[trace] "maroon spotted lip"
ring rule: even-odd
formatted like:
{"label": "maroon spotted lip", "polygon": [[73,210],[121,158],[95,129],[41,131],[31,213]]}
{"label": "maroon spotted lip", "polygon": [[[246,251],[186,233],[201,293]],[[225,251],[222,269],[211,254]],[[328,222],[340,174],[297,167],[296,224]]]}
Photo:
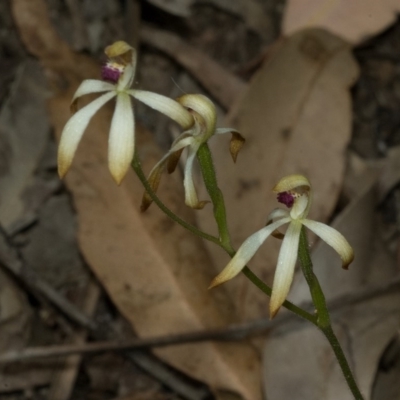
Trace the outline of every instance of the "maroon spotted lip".
{"label": "maroon spotted lip", "polygon": [[290,208],[293,206],[294,202],[294,196],[289,192],[280,192],[282,193],[278,193],[277,198],[278,202],[279,202],[286,205],[289,209]]}
{"label": "maroon spotted lip", "polygon": [[119,69],[115,67],[105,64],[107,65],[102,66],[101,73],[102,79],[109,82],[113,83],[117,83],[122,73],[123,72]]}

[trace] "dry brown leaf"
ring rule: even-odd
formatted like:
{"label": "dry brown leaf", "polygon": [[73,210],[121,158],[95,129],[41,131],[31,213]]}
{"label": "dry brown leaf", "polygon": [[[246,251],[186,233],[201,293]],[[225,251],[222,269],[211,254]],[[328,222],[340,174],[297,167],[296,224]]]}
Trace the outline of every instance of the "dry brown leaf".
{"label": "dry brown leaf", "polygon": [[[346,236],[355,250],[355,259],[347,272],[341,269],[337,254],[321,241],[317,244],[313,257],[314,268],[329,303],[338,297],[390,282],[397,274],[395,261],[384,248],[376,232],[375,217],[377,173],[367,168],[359,177],[359,193],[332,225]],[[289,332],[277,334],[267,340],[264,364],[265,368],[266,392],[271,400],[293,397],[294,392],[297,400],[350,400],[354,398],[350,392],[328,342],[316,328],[311,326],[304,326],[304,328]],[[334,328],[366,399],[370,399],[373,382],[380,357],[388,342],[393,336],[398,326],[399,302],[400,296],[397,292],[388,296],[382,296],[349,306],[333,315]],[[290,296],[296,303],[310,299],[309,289],[303,278],[299,276]],[[283,380],[281,376],[291,376],[290,382]]]}
{"label": "dry brown leaf", "polygon": [[[153,336],[221,326],[235,321],[235,315],[229,300],[223,291],[209,293],[206,289],[215,272],[201,241],[183,230],[155,209],[143,216],[138,210],[143,189],[132,173],[128,175],[123,185],[116,187],[108,173],[106,156],[107,138],[112,112],[110,106],[97,115],[85,134],[72,169],[66,181],[73,194],[79,220],[79,240],[84,256],[120,311],[134,326],[140,336]],[[171,364],[196,378],[206,382],[217,392],[226,390],[237,393],[244,399],[261,399],[258,353],[249,344],[223,344],[205,343],[160,349],[155,352]],[[50,103],[51,118],[58,136],[69,117],[69,103],[73,93],[82,77],[92,78],[94,74],[93,62],[73,54],[58,38],[50,24],[43,0],[14,0],[13,4],[16,21],[26,45],[56,77],[55,82],[70,83],[69,90],[52,99]],[[160,195],[184,218],[190,221],[195,220],[192,211],[180,206],[184,195],[177,177],[169,181],[169,186],[160,191]],[[161,156],[150,135],[139,128],[137,132],[137,147],[147,171]]]}
{"label": "dry brown leaf", "polygon": [[[237,248],[250,234],[263,227],[268,213],[278,206],[272,188],[280,178],[288,174],[299,173],[306,175],[315,189],[311,217],[323,221],[327,219],[335,206],[342,183],[345,160],[345,150],[351,134],[351,104],[349,88],[357,77],[358,69],[347,43],[321,30],[306,30],[283,41],[271,58],[256,75],[235,114],[226,124],[240,131],[247,140],[234,167],[230,158],[227,142],[223,147],[220,138],[215,138],[211,145],[221,188],[226,197],[229,223],[234,244]],[[242,276],[227,283],[243,319],[266,316],[268,312],[268,300]],[[271,283],[281,242],[271,238],[259,250],[250,265],[261,278]],[[215,223],[206,212],[198,212],[198,222],[202,229],[208,231],[215,230]],[[216,264],[221,270],[227,261],[226,256],[209,246]],[[199,198],[204,198],[204,192]]]}
{"label": "dry brown leaf", "polygon": [[394,23],[400,10],[400,2],[396,0],[297,0],[288,0],[283,19],[283,25],[282,30],[284,35],[290,35],[301,29],[308,28],[323,28],[345,39],[354,44],[358,44],[370,37],[386,29],[390,24]]}
{"label": "dry brown leaf", "polygon": [[[85,135],[74,168],[68,175],[67,184],[73,193],[79,220],[79,242],[85,258],[104,286],[120,311],[134,326],[139,335],[145,337],[222,326],[231,322],[234,317],[224,296],[212,297],[206,289],[213,274],[213,269],[201,241],[193,237],[155,210],[143,215],[138,211],[142,190],[141,186],[130,173],[123,185],[116,187],[110,178],[106,163],[107,127],[111,117],[110,112],[101,114]],[[209,384],[216,389],[230,389],[242,394],[245,399],[258,399],[257,356],[247,345],[217,344],[206,343],[199,345],[188,345],[157,350],[157,354],[176,367]],[[150,138],[137,130],[137,141],[140,154],[146,165],[154,165],[160,154]],[[58,134],[68,118],[68,95],[51,103],[53,121]],[[173,209],[182,215],[182,209],[178,205],[184,194],[179,189],[179,182],[175,181],[164,191],[160,190],[160,196],[174,203]],[[183,216],[190,220],[192,216],[186,211]]]}

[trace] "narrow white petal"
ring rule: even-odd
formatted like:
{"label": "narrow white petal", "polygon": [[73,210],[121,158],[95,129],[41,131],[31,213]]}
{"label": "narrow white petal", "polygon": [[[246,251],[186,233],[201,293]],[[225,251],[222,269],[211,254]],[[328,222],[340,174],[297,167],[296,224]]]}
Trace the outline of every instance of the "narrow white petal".
{"label": "narrow white petal", "polygon": [[176,101],[165,96],[155,93],[147,91],[137,90],[129,90],[129,93],[138,100],[142,102],[148,106],[164,114],[175,121],[179,124],[186,130],[194,124],[194,120],[191,114],[180,104]]}
{"label": "narrow white petal", "polygon": [[271,318],[275,316],[282,304],[285,300],[290,289],[293,278],[296,261],[297,259],[300,233],[302,225],[300,221],[292,221],[289,225],[284,238],[280,251],[273,283],[271,299],[270,300],[270,312]]}
{"label": "narrow white petal", "polygon": [[352,248],[344,236],[335,229],[323,223],[311,220],[305,219],[301,221],[306,227],[312,231],[334,249],[338,253],[342,260],[342,267],[347,269],[349,265],[354,259],[354,253]]}
{"label": "narrow white petal", "polygon": [[180,139],[179,137],[175,140],[168,153],[170,154],[179,150],[185,147],[190,146],[194,144],[195,140],[192,136],[188,136]]}
{"label": "narrow white petal", "polygon": [[71,102],[72,104],[78,98],[84,95],[92,93],[98,93],[106,91],[111,91],[115,90],[115,86],[109,83],[103,81],[97,80],[88,79],[88,80],[83,81],[76,91]]}
{"label": "narrow white petal", "polygon": [[211,283],[210,288],[217,286],[235,277],[246,265],[254,255],[258,249],[271,234],[271,233],[284,224],[290,221],[290,218],[284,218],[265,227],[255,233],[246,239],[240,247],[235,255],[232,259],[219,275],[216,276]]}
{"label": "narrow white petal", "polygon": [[276,208],[268,215],[267,220],[267,224],[274,220],[282,218],[287,217],[289,216],[289,212],[286,210],[278,208]]}
{"label": "narrow white petal", "polygon": [[157,163],[152,169],[149,174],[149,177],[154,171],[154,170],[158,169],[163,162],[173,153],[182,149],[183,148],[188,146],[192,144],[194,140],[192,137],[186,137],[179,141],[174,144],[171,148]]}
{"label": "narrow white petal", "polygon": [[193,208],[197,207],[199,203],[193,179],[193,165],[194,161],[198,148],[193,146],[189,148],[189,153],[186,162],[184,172],[184,178],[185,200],[185,204]]}
{"label": "narrow white petal", "polygon": [[61,137],[58,152],[58,169],[60,177],[64,177],[70,166],[79,142],[90,120],[97,111],[108,101],[115,96],[115,93],[106,93],[84,107],[72,116],[64,127]]}
{"label": "narrow white petal", "polygon": [[117,96],[116,106],[111,125],[109,139],[108,159],[110,172],[117,184],[121,182],[127,171],[133,158],[134,150],[134,122],[133,111],[129,95],[125,93],[119,93]]}

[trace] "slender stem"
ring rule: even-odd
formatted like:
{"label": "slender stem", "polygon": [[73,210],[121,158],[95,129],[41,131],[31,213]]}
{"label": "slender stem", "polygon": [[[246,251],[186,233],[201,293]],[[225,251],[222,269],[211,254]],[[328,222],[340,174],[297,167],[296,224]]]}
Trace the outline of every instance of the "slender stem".
{"label": "slender stem", "polygon": [[310,289],[311,296],[317,312],[317,322],[320,329],[330,326],[330,318],[326,303],[325,297],[316,275],[314,274],[313,267],[310,255],[308,242],[307,237],[304,226],[303,226],[301,230],[300,236],[299,251],[299,258],[302,270],[308,285]]}
{"label": "slender stem", "polygon": [[233,250],[227,223],[226,210],[222,192],[218,186],[216,175],[211,153],[207,143],[203,143],[198,150],[197,155],[205,185],[212,202],[213,206],[214,215],[218,228],[220,239],[222,246]]}
{"label": "slender stem", "polygon": [[180,218],[167,207],[158,197],[154,192],[149,184],[145,175],[143,171],[139,160],[136,153],[132,162],[132,167],[149,195],[154,202],[167,216],[180,225],[195,235],[212,242],[220,245],[219,239],[212,235],[206,233],[200,230],[193,225],[188,223]]}
{"label": "slender stem", "polygon": [[332,328],[324,294],[317,278],[313,270],[313,267],[309,251],[309,247],[306,232],[303,226],[300,234],[299,253],[299,258],[302,270],[306,280],[309,286],[313,302],[315,306],[317,313],[316,325],[323,333],[329,342],[332,348],[340,366],[347,383],[353,395],[356,400],[363,400],[363,397],[358,387],[342,348]]}

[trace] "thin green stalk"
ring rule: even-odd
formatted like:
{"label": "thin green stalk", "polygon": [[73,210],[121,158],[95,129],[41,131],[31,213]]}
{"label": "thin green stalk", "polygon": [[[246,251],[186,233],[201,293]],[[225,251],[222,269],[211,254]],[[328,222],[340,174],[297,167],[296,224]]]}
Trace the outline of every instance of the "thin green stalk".
{"label": "thin green stalk", "polygon": [[303,226],[300,234],[299,253],[299,258],[302,270],[306,280],[309,286],[313,302],[317,312],[316,324],[328,340],[333,350],[348,385],[353,395],[356,400],[363,400],[363,397],[358,387],[345,355],[335,334],[332,328],[324,294],[317,278],[314,272],[309,250],[309,247],[306,232]]}
{"label": "thin green stalk", "polygon": [[136,153],[132,162],[132,167],[147,192],[156,205],[170,218],[174,221],[195,235],[212,242],[220,246],[220,242],[218,238],[212,235],[206,233],[200,230],[193,225],[188,223],[180,218],[167,207],[158,197],[154,192],[149,184],[145,175],[143,171],[139,160]]}
{"label": "thin green stalk", "polygon": [[203,143],[198,150],[197,155],[205,185],[212,202],[214,215],[218,228],[221,244],[225,247],[233,250],[227,223],[226,210],[222,192],[218,186],[216,175],[211,153],[207,143]]}

